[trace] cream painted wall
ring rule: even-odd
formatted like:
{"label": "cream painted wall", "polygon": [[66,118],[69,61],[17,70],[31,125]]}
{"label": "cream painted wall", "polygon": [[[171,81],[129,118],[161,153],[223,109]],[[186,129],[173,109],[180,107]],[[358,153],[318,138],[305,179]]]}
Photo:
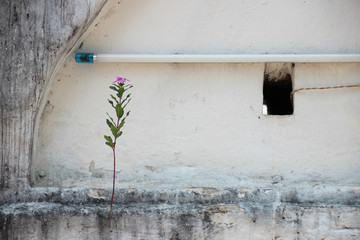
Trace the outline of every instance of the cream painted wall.
{"label": "cream painted wall", "polygon": [[[77,64],[70,58],[54,79],[39,119],[33,166],[33,180],[39,186],[76,186],[111,187],[112,156],[110,148],[104,144],[103,134],[109,134],[105,123],[106,111],[112,113],[106,100],[110,91],[107,86],[119,75],[130,78],[134,86],[132,101],[130,105],[131,113],[118,147],[117,175],[118,187],[132,187],[225,186],[229,187],[265,181],[269,183],[283,179],[284,182],[307,181],[340,181],[344,183],[357,183],[360,179],[360,92],[359,88],[328,90],[303,91],[295,93],[294,116],[262,116],[262,88],[265,63],[247,64],[114,64],[109,63]],[[81,52],[115,53],[360,53],[360,32],[357,27],[360,22],[360,1],[352,1],[177,1],[155,0],[143,1],[114,1],[109,12],[103,14],[90,30],[82,46]],[[360,64],[306,64],[295,64],[294,88],[360,84]]]}

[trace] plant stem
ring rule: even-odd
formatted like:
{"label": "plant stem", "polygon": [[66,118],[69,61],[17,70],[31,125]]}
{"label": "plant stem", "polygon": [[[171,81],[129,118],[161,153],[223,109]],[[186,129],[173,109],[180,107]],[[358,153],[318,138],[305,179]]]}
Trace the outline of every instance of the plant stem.
{"label": "plant stem", "polygon": [[112,210],[113,202],[115,187],[115,174],[116,164],[115,149],[115,145],[113,149],[114,162],[113,177],[113,188],[111,202],[110,212],[109,215],[112,216]]}
{"label": "plant stem", "polygon": [[[115,137],[114,141],[113,152],[114,161],[113,174],[113,186],[111,202],[110,212],[109,215],[112,216],[112,211],[113,201],[115,189],[115,185],[116,169],[116,158],[115,154],[116,142],[117,138]],[[118,128],[119,126],[120,118],[119,120],[118,118],[116,127]],[[120,100],[121,102],[121,99]]]}

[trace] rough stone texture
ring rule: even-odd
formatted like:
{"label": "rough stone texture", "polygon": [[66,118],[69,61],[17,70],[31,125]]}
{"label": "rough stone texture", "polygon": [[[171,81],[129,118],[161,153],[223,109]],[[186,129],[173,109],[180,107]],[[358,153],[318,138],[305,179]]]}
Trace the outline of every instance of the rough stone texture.
{"label": "rough stone texture", "polygon": [[1,81],[0,86],[1,92],[0,99],[1,107],[0,116],[1,120],[0,129],[1,133],[0,140],[1,144],[0,165],[1,176],[0,181],[0,197],[4,197],[5,193],[17,189],[27,188],[29,184],[30,166],[32,154],[32,144],[34,133],[35,119],[43,96],[44,90],[57,66],[73,47],[75,43],[82,35],[104,5],[107,0],[69,1],[50,1],[46,0],[34,1],[23,1],[19,0],[7,1],[2,0],[0,11],[0,45],[1,49],[0,62]]}
{"label": "rough stone texture", "polygon": [[[29,194],[28,199],[34,202],[26,202],[4,204],[0,209],[0,239],[7,239],[187,239],[360,239],[360,191],[356,188],[330,188],[316,186],[312,188],[316,193],[310,193],[309,189],[280,188],[266,189],[234,189],[192,188],[176,190],[164,190],[152,191],[131,189],[117,190],[115,209],[112,217],[108,216],[109,207],[110,191],[97,189],[62,189],[34,188]],[[337,196],[332,193],[333,189],[337,191]]]}

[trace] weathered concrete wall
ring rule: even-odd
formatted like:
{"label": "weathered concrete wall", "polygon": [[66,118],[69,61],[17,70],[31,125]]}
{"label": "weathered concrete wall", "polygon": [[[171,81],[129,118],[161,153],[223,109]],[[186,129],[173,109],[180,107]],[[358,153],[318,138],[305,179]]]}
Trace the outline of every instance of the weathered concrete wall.
{"label": "weathered concrete wall", "polygon": [[[59,89],[49,89],[49,95],[44,95],[45,90],[55,75],[56,68],[81,36],[104,5],[106,1],[1,1],[0,67],[2,76],[1,83],[1,104],[0,219],[0,239],[360,239],[359,187],[354,174],[357,164],[352,154],[357,153],[356,145],[349,145],[351,152],[346,149],[339,155],[355,162],[354,168],[342,168],[335,159],[328,159],[341,174],[349,170],[349,182],[326,183],[326,178],[316,175],[301,182],[287,183],[282,175],[267,175],[265,179],[240,176],[240,181],[226,181],[222,178],[217,178],[217,172],[197,185],[190,182],[198,174],[188,175],[186,185],[178,184],[184,181],[183,174],[188,174],[191,166],[182,172],[175,170],[173,181],[162,182],[161,176],[153,166],[146,164],[149,177],[158,177],[157,181],[151,181],[145,176],[120,182],[115,198],[114,216],[109,219],[108,212],[111,193],[108,189],[108,185],[96,180],[100,175],[98,162],[95,166],[87,162],[83,166],[91,169],[89,176],[93,181],[84,188],[42,188],[30,186],[30,168],[34,166],[32,147],[35,131],[35,120],[42,101],[45,106],[52,90],[55,95]],[[232,42],[230,27],[212,36],[217,38],[208,46],[197,43],[187,36],[194,36],[194,28],[187,28],[191,22],[210,22],[208,29],[226,16],[226,8],[218,8],[220,2],[209,2],[205,7],[211,18],[203,17],[197,13],[204,5],[190,1],[195,7],[187,9],[185,5],[167,5],[167,14],[180,13],[179,6],[189,10],[177,17],[175,22],[162,22],[154,12],[161,10],[168,1],[147,1],[132,5],[130,1],[113,1],[114,6],[118,5],[124,19],[112,22],[114,27],[125,21],[123,32],[131,32],[120,39],[116,31],[112,42],[104,42],[95,50],[104,51],[108,45],[112,50],[127,52],[113,46],[126,46],[129,52],[144,52],[155,46],[152,50],[157,53],[166,52],[173,47],[165,48],[164,42],[180,44],[178,50],[187,50],[187,46],[194,44],[191,48],[224,53]],[[304,36],[297,32],[289,38],[282,38],[278,45],[259,35],[245,34],[240,38],[245,43],[249,37],[250,49],[273,52],[285,52],[300,44],[298,51],[304,53],[316,49],[320,52],[352,53],[357,51],[359,32],[352,29],[354,21],[358,15],[357,1],[350,1],[346,4],[333,2],[328,3],[334,8],[323,8],[319,2],[295,1],[289,5],[300,10],[298,20],[304,16],[300,13],[309,12],[309,18],[294,25],[298,29],[307,26]],[[330,83],[342,83],[343,79],[334,76],[349,76],[346,69],[350,66],[358,70],[357,65],[308,65],[298,66],[300,76],[312,83],[321,84],[323,79],[330,77]],[[246,19],[262,18],[268,12],[263,23],[275,23],[271,19],[283,12],[281,5],[272,6],[273,2],[261,1],[243,2],[244,15],[234,11],[230,14],[234,20],[241,15]],[[150,36],[142,23],[152,22],[160,27],[160,34],[171,30],[188,34],[174,42],[166,40],[166,36],[156,33],[141,47],[134,39]],[[296,96],[301,106],[309,106],[309,99],[320,99],[309,92]],[[132,67],[124,64],[102,76],[110,81],[121,70]],[[84,50],[95,49],[93,44],[102,42],[107,36],[101,39],[94,34],[91,42],[84,42]],[[94,28],[101,26],[103,20],[118,16],[114,7],[110,12],[104,13],[102,21],[94,23]],[[275,26],[264,25],[276,29],[294,16],[291,11],[286,18],[276,18]],[[79,173],[74,171],[63,179],[77,180],[70,185],[79,186],[77,177]],[[310,122],[313,108],[298,109],[307,115]],[[353,93],[351,97],[339,102],[340,106],[352,99],[358,100],[358,95]],[[356,112],[344,112],[351,115],[352,126],[356,124]],[[249,30],[263,25],[238,24]],[[245,44],[235,49],[250,53]],[[307,81],[300,81],[297,86],[307,87]],[[326,161],[317,166],[326,171]],[[346,140],[354,144],[351,137],[358,136],[349,134]],[[194,17],[179,23],[185,15]],[[313,15],[318,16],[316,22],[325,24],[314,24]],[[86,71],[89,66],[75,66]],[[284,123],[273,118],[272,123]],[[331,93],[326,99],[333,102]],[[176,22],[183,26],[176,30]],[[123,45],[123,40],[134,45]],[[336,132],[331,137],[338,137],[340,132]],[[328,75],[328,69],[337,70]],[[250,67],[256,69],[260,64],[255,64]],[[137,34],[144,29],[143,37]],[[256,106],[257,110],[261,113],[261,106]],[[230,1],[231,6],[239,1]],[[312,72],[316,72],[315,76],[308,76]],[[254,116],[258,122],[258,111]],[[53,185],[46,181],[44,186]],[[355,80],[347,77],[344,81]],[[267,5],[276,12],[269,11]],[[60,180],[59,184],[69,184]],[[330,114],[324,110],[319,113]],[[226,70],[230,66],[222,65]],[[85,155],[78,159],[87,159]],[[133,21],[126,20],[133,16]],[[98,30],[91,33],[102,33]],[[75,67],[68,63],[67,67]],[[222,69],[217,66],[214,70]],[[74,80],[79,81],[81,76]]]}
{"label": "weathered concrete wall", "polygon": [[1,109],[0,113],[1,121],[0,128],[1,134],[1,173],[0,186],[2,190],[0,194],[6,189],[27,187],[29,185],[30,167],[32,152],[35,121],[45,88],[58,63],[66,56],[103,6],[106,1],[98,0],[74,3],[67,1],[19,1],[1,1],[0,15],[1,31],[0,39],[1,51],[0,57],[1,85]]}
{"label": "weathered concrete wall", "polygon": [[[287,116],[266,116],[262,114],[263,97],[264,63],[248,64],[118,64],[112,63],[78,64],[71,58],[59,72],[49,90],[44,110],[38,121],[39,126],[38,137],[35,145],[32,178],[37,186],[89,187],[111,187],[112,153],[104,143],[103,135],[109,133],[105,121],[106,113],[112,111],[107,101],[109,91],[108,86],[117,75],[127,76],[134,85],[132,102],[128,105],[131,111],[118,148],[118,187],[151,187],[155,184],[184,187],[213,186],[236,186],[252,178],[270,179],[280,177],[285,181],[337,181],[358,183],[360,166],[360,107],[360,88],[296,92],[294,96],[294,114]],[[360,36],[355,23],[360,22],[359,1],[321,3],[297,1],[253,1],[249,2],[231,1],[210,2],[206,1],[182,1],[176,3],[164,0],[154,0],[143,4],[137,1],[114,2],[109,12],[105,13],[94,22],[79,51],[102,53],[193,53],[197,54],[218,53],[315,53],[353,53],[358,51]],[[303,63],[294,65],[293,88],[299,88],[359,84],[360,63]]]}
{"label": "weathered concrete wall", "polygon": [[350,188],[322,186],[317,186],[303,188],[260,188],[256,189],[242,188],[236,189],[192,188],[177,190],[166,190],[152,191],[132,189],[117,191],[113,218],[108,216],[109,204],[105,199],[109,199],[111,192],[98,189],[34,189],[28,198],[38,202],[5,204],[0,209],[0,239],[7,239],[217,239],[221,240],[244,239],[344,239],[360,239],[360,229],[359,188]]}
{"label": "weathered concrete wall", "polygon": [[[104,64],[84,65],[68,62],[50,89],[48,100],[39,123],[39,138],[37,142],[33,170],[34,182],[40,186],[111,187],[112,156],[102,137],[108,132],[105,122],[106,112],[111,112],[107,102],[109,91],[108,86],[118,71],[133,79],[133,97],[130,107],[131,112],[118,148],[117,183],[120,188],[146,186],[150,188],[155,184],[184,187],[189,186],[235,186],[251,178],[271,179],[277,176],[286,181],[337,181],[358,183],[360,166],[360,109],[357,105],[360,100],[360,88],[296,92],[294,99],[294,114],[289,116],[263,116],[262,111],[262,91],[264,64]],[[360,63],[350,64],[295,64],[294,88],[358,84],[360,72]]]}
{"label": "weathered concrete wall", "polygon": [[299,0],[291,1],[281,0],[277,1],[263,0],[246,1],[230,0],[203,0],[197,1],[185,0],[180,3],[166,0],[152,0],[145,3],[141,0],[122,0],[119,5],[114,0],[114,6],[104,19],[96,23],[96,30],[89,34],[83,45],[83,50],[88,51],[127,53],[152,53],[156,54],[187,53],[221,54],[226,53],[270,53],[360,53],[360,34],[358,30],[358,26],[360,11],[360,4],[358,0],[332,1],[315,1]]}

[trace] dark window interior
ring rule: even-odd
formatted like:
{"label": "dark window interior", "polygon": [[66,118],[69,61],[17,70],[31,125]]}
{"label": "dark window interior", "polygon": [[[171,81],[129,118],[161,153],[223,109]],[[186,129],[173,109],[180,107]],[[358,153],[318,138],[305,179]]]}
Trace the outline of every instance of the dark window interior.
{"label": "dark window interior", "polygon": [[[289,67],[285,67],[273,68],[271,73],[268,73],[266,69],[264,73],[263,96],[263,105],[265,105],[266,112],[263,114],[270,115],[289,115],[293,114],[293,105],[291,97],[292,87],[292,72],[295,64],[291,64]],[[274,69],[282,72],[275,72],[274,74]]]}

